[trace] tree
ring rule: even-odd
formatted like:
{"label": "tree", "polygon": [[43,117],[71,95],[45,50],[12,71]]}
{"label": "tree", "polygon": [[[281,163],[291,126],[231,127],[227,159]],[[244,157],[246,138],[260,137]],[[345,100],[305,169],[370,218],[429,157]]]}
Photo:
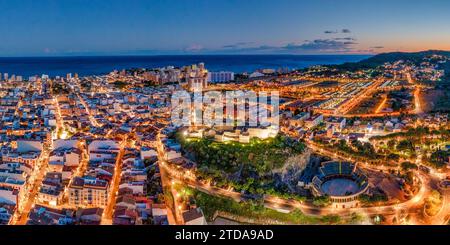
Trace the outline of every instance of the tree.
{"label": "tree", "polygon": [[324,195],[322,196],[318,196],[313,198],[313,205],[319,207],[324,207],[330,205],[331,203],[330,197],[328,195]]}
{"label": "tree", "polygon": [[340,222],[341,220],[340,216],[336,215],[326,215],[322,217],[322,221],[328,224],[336,224]]}
{"label": "tree", "polygon": [[399,155],[394,153],[391,153],[387,155],[387,159],[393,161],[397,161],[401,158],[400,157]]}
{"label": "tree", "polygon": [[380,202],[386,201],[388,200],[387,196],[384,192],[380,191],[380,192],[372,194],[372,195],[365,194],[361,194],[358,198],[362,203],[370,204]]}
{"label": "tree", "polygon": [[376,155],[376,152],[372,144],[368,143],[370,142],[365,142],[362,146],[362,150],[365,155],[371,157]]}
{"label": "tree", "polygon": [[387,142],[387,146],[389,149],[393,149],[395,147],[396,143],[396,141],[392,139]]}
{"label": "tree", "polygon": [[414,147],[411,141],[406,139],[401,141],[400,141],[397,146],[396,149],[399,151],[403,151],[412,152],[414,151]]}
{"label": "tree", "polygon": [[441,150],[437,150],[431,154],[429,164],[433,167],[437,168],[441,168],[445,166],[446,162],[450,156],[450,152]]}
{"label": "tree", "polygon": [[348,147],[346,141],[342,139],[337,143],[338,148],[342,150],[347,148]]}
{"label": "tree", "polygon": [[409,162],[405,161],[407,162],[403,162],[401,163],[401,167],[403,171],[407,171],[413,169],[418,169],[418,166],[416,164]]}
{"label": "tree", "polygon": [[410,185],[412,185],[414,181],[413,182],[414,178],[414,173],[411,171],[410,171],[406,173],[404,178],[406,183]]}
{"label": "tree", "polygon": [[357,224],[362,222],[364,218],[360,215],[357,213],[352,213],[350,219],[350,223],[353,224]]}

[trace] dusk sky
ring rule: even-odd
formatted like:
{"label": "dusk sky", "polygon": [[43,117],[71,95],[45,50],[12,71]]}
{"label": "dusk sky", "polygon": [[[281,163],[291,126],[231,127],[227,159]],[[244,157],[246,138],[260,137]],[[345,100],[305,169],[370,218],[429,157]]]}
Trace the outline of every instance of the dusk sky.
{"label": "dusk sky", "polygon": [[0,56],[62,56],[66,55],[165,54],[320,54],[375,53],[393,51],[415,51],[429,49],[439,49],[450,50],[450,1],[444,0],[415,1],[411,0],[386,1],[352,0],[303,1],[299,0],[169,0],[133,0],[126,1],[118,0],[38,0],[0,0],[0,31],[2,35],[0,42]]}

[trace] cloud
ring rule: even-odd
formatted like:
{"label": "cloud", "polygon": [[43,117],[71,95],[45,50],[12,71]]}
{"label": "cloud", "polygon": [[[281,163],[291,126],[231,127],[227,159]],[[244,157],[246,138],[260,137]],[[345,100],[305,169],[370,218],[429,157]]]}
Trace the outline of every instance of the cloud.
{"label": "cloud", "polygon": [[345,28],[339,31],[337,30],[327,30],[323,32],[326,34],[336,34],[341,33],[345,33],[347,34],[352,32],[348,29]]}
{"label": "cloud", "polygon": [[371,54],[376,53],[373,49],[369,48],[370,49],[358,49],[353,51],[354,53],[367,54]]}
{"label": "cloud", "polygon": [[[274,53],[283,54],[316,54],[347,53],[355,53],[362,52],[366,53],[371,52],[375,49],[380,49],[382,46],[373,47],[365,49],[360,49],[357,45],[358,43],[356,38],[348,35],[343,35],[339,36],[332,36],[329,38],[323,38],[310,40],[306,40],[298,42],[284,42],[277,45],[258,44],[254,42],[239,42],[223,45],[216,48],[204,48],[200,45],[192,45],[182,51],[187,52],[195,52],[207,54],[270,54]],[[335,30],[337,31],[328,30],[323,33],[327,34],[350,33],[352,32],[348,29]]]}
{"label": "cloud", "polygon": [[373,49],[382,49],[385,47],[383,46],[374,46],[369,48]]}
{"label": "cloud", "polygon": [[356,41],[356,38],[350,37],[341,37],[337,38],[334,38],[334,40],[343,40],[352,41]]}
{"label": "cloud", "polygon": [[[227,50],[232,52],[247,53],[258,53],[262,52],[279,51],[280,49],[280,47],[268,45],[259,45],[261,46],[249,47],[245,47],[233,49]],[[225,51],[227,51],[226,49]]]}
{"label": "cloud", "polygon": [[249,45],[254,44],[254,42],[236,42],[238,43],[230,44],[222,46],[222,48],[238,48]]}
{"label": "cloud", "polygon": [[217,49],[204,49],[200,52],[213,54],[234,53],[243,54],[248,53],[259,54],[280,53],[278,54],[287,53],[334,53],[346,53],[355,51],[353,46],[357,44],[354,38],[331,38],[329,39],[324,39],[306,40],[302,42],[292,42],[285,45],[266,45],[250,46],[250,42],[232,44],[223,46]]}
{"label": "cloud", "polygon": [[286,45],[283,49],[294,51],[311,51],[328,52],[347,51],[351,51],[352,49],[352,45],[358,44],[356,42],[352,41],[342,41],[331,39],[315,39],[317,40],[307,41],[306,42],[299,44],[293,44],[293,43]]}
{"label": "cloud", "polygon": [[201,45],[197,44],[193,44],[183,49],[183,51],[188,52],[196,52],[204,50],[204,47]]}

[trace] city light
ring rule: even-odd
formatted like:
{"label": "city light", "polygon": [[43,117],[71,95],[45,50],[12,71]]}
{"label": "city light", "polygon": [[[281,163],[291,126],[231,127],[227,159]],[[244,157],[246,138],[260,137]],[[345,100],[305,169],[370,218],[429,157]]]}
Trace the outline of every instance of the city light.
{"label": "city light", "polygon": [[[449,223],[450,143],[447,84],[449,80],[450,52],[433,49],[416,52],[388,52],[397,46],[380,35],[379,43],[368,43],[366,35],[355,28],[311,31],[309,41],[265,45],[266,39],[246,41],[249,31],[241,30],[245,42],[208,44],[208,40],[226,35],[213,35],[208,38],[197,37],[204,47],[183,47],[183,54],[206,54],[188,58],[182,55],[129,57],[83,57],[55,57],[59,49],[50,45],[45,53],[48,59],[21,57],[0,62],[1,161],[0,166],[0,222],[11,225],[134,225],[277,224],[319,224],[443,225]],[[48,75],[34,68],[24,67],[36,63],[48,70]],[[0,50],[8,56],[21,56],[13,50]],[[248,52],[262,56],[244,55],[237,57],[233,53]],[[30,77],[11,73],[10,68]],[[87,47],[72,50],[91,50]],[[228,55],[215,56],[222,52]]]}

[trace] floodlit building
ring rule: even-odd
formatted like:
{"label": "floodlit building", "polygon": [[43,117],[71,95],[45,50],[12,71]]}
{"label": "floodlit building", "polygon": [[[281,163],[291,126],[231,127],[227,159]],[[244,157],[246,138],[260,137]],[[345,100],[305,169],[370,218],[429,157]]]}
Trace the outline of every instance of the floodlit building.
{"label": "floodlit building", "polygon": [[69,204],[76,206],[101,207],[105,207],[107,203],[108,192],[109,186],[107,181],[85,176],[87,177],[80,178],[82,177],[75,177],[72,181],[71,185],[68,187],[69,193]]}

